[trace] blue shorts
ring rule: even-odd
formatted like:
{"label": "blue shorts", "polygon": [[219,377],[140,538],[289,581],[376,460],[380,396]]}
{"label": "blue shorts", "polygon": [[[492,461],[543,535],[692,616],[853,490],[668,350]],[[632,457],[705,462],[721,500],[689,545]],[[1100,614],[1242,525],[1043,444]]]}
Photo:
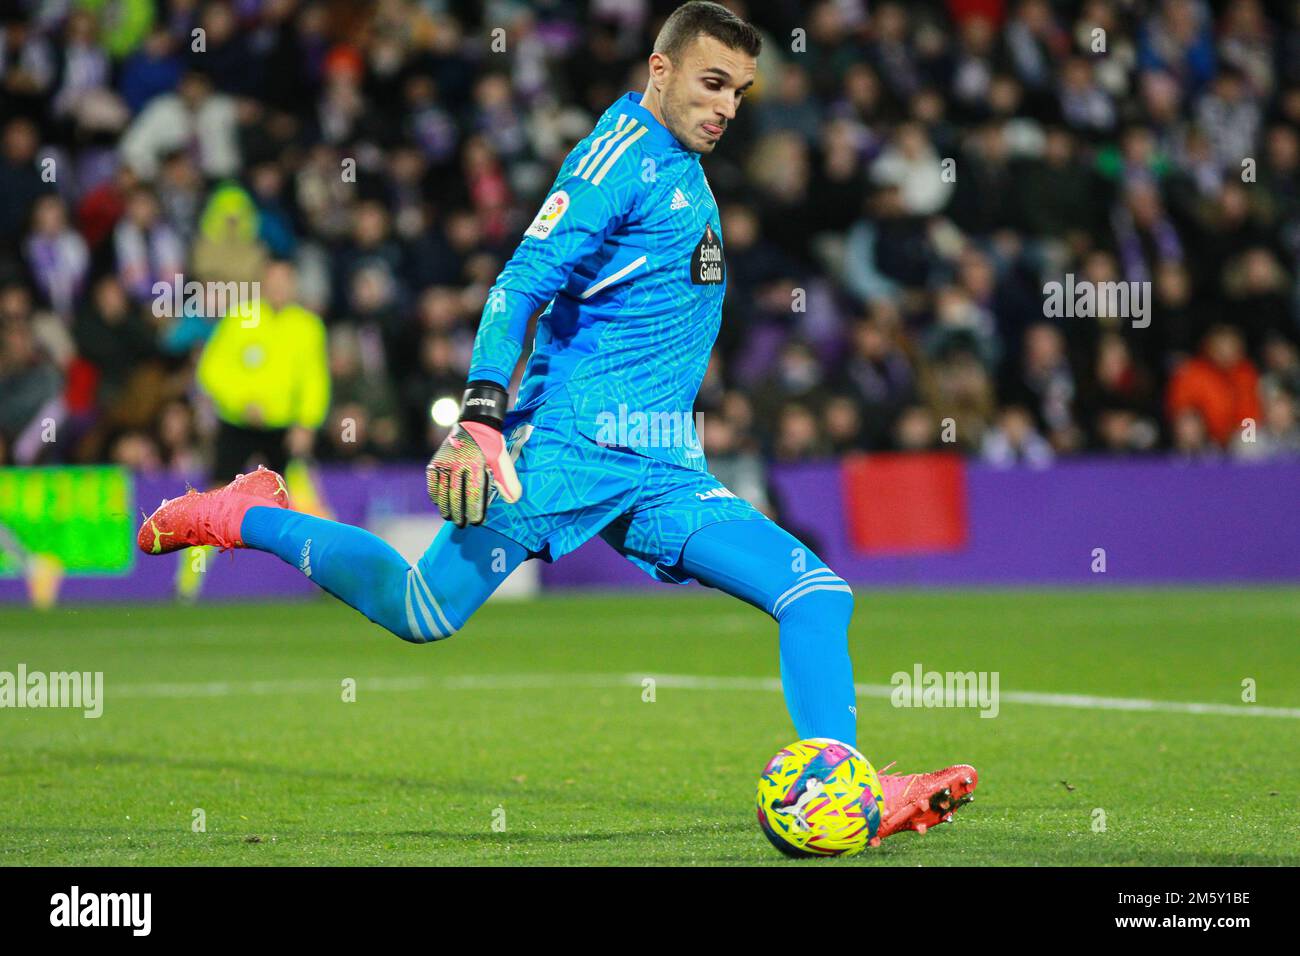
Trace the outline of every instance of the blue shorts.
{"label": "blue shorts", "polygon": [[710,472],[682,467],[625,448],[604,446],[581,434],[574,425],[574,416],[567,402],[559,401],[507,416],[505,430],[523,488],[523,498],[511,505],[494,496],[487,509],[484,525],[523,546],[532,556],[553,562],[598,534],[627,559],[658,580],[685,584],[692,579],[678,568],[686,540],[703,526],[731,520],[769,520],[751,504],[729,492]]}

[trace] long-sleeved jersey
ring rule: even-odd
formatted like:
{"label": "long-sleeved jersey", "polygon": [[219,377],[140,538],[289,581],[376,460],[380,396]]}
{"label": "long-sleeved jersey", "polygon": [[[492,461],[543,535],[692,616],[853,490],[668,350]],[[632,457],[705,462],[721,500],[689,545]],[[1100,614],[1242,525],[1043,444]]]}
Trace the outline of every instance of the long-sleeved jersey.
{"label": "long-sleeved jersey", "polygon": [[[528,320],[545,303],[515,411],[526,411],[550,402],[569,402],[578,431],[592,440],[629,447],[639,453],[701,471],[705,466],[690,415],[719,327],[726,277],[718,209],[701,167],[699,154],[686,149],[641,103],[640,93],[629,93],[615,102],[567,157],[544,204],[487,297],[468,378],[507,383],[518,360]],[[681,431],[668,441],[653,431],[669,425]],[[650,421],[650,440],[636,440],[637,427]],[[631,433],[632,440],[610,439]]]}

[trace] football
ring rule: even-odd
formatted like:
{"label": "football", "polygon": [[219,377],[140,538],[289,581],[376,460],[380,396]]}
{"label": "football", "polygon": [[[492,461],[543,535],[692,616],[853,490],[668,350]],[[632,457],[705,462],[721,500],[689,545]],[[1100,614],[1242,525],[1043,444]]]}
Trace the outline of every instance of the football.
{"label": "football", "polygon": [[779,851],[794,857],[854,855],[869,845],[879,831],[883,810],[883,792],[876,771],[868,759],[850,745],[823,737],[798,741],[782,749],[768,762],[759,780],[757,792],[757,817],[764,834]]}

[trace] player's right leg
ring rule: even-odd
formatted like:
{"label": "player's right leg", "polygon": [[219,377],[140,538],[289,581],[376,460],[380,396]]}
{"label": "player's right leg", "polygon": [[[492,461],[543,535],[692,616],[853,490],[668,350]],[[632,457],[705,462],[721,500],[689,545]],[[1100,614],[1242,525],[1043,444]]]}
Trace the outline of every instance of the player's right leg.
{"label": "player's right leg", "polygon": [[288,510],[271,487],[252,486],[243,477],[219,490],[203,493],[194,492],[165,503],[146,520],[138,540],[141,549],[154,555],[197,544],[252,548],[272,553],[301,570],[315,583],[402,639],[421,644],[444,638],[458,630],[516,566],[528,557],[528,551],[512,540],[482,525],[461,529],[446,524],[414,567],[386,542],[364,529]]}
{"label": "player's right leg", "polygon": [[[727,520],[704,526],[687,539],[681,555],[681,570],[707,585],[723,590],[767,612],[778,622],[782,684],[791,716],[801,737],[830,737],[856,746],[856,712],[852,672],[846,635],[854,604],[850,587],[792,535],[767,520]],[[971,801],[979,778],[973,766],[959,764],[926,774],[880,774],[886,811],[877,840],[906,829],[919,832],[952,819],[954,810]]]}
{"label": "player's right leg", "polygon": [[764,611],[778,623],[782,685],[791,719],[801,738],[826,737],[857,746],[855,687],[848,647],[848,628],[854,604],[851,586],[834,574],[811,550],[779,526],[754,512],[754,518],[716,521],[693,532],[681,548],[680,569],[687,575],[743,600]]}

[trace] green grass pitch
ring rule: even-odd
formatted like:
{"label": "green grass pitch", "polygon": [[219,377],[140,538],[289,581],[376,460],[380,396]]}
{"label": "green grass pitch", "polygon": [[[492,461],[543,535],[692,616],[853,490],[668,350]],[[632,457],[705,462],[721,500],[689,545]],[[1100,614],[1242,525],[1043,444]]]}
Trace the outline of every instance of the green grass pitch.
{"label": "green grass pitch", "polygon": [[[982,773],[976,802],[924,838],[907,832],[851,860],[786,862],[761,837],[753,810],[755,781],[768,757],[795,737],[777,689],[776,627],[761,612],[707,592],[565,597],[489,605],[453,639],[423,648],[402,643],[331,599],[284,604],[0,610],[0,669],[103,671],[106,703],[98,721],[64,710],[0,710],[0,865],[314,864],[1087,865],[1300,864],[1300,590],[1266,588],[964,593],[859,591],[852,635],[856,680],[884,686],[896,670],[998,671],[1003,702],[995,720],[971,710],[895,708],[879,693],[859,696],[860,746],[878,767],[894,759],[904,771],[969,761]],[[1241,709],[1228,714],[1109,708],[1096,698],[1205,703]],[[1082,706],[1028,702],[1029,694],[1089,696]],[[1245,678],[1257,681],[1257,703],[1241,703]],[[356,701],[344,702],[344,680],[356,680]]]}

